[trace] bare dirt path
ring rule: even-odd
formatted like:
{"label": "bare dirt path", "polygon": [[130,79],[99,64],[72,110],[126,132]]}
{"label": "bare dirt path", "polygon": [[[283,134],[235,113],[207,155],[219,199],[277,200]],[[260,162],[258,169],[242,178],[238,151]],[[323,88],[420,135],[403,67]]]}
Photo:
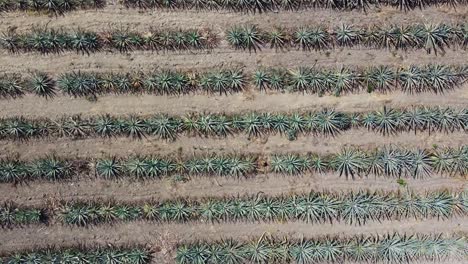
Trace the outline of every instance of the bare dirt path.
{"label": "bare dirt path", "polygon": [[304,52],[300,50],[292,50],[281,52],[277,52],[271,49],[265,49],[256,53],[235,50],[227,46],[227,44],[223,44],[219,47],[208,52],[199,51],[193,52],[168,52],[154,53],[146,51],[138,51],[127,54],[102,52],[92,54],[88,56],[69,52],[57,55],[44,55],[33,53],[12,54],[0,49],[0,72],[25,72],[37,70],[58,74],[75,70],[109,72],[150,71],[156,68],[165,68],[185,70],[195,69],[199,70],[226,67],[242,67],[250,71],[262,66],[279,66],[292,68],[302,66],[339,67],[345,65],[361,66],[382,65],[398,66],[415,64],[420,65],[434,63],[454,65],[466,64],[466,59],[468,55],[468,50],[452,49],[447,49],[446,53],[442,55],[427,54],[424,50],[396,51],[377,50],[364,48],[346,49],[339,49],[321,52]]}
{"label": "bare dirt path", "polygon": [[[356,190],[406,191],[406,187],[401,187],[395,179],[370,176],[353,180],[339,177],[339,174],[324,174],[326,175],[314,174],[295,176],[287,176],[271,174],[262,174],[254,175],[247,179],[243,178],[239,179],[216,177],[194,177],[185,183],[175,182],[169,178],[158,180],[137,181],[130,179],[125,179],[108,181],[100,179],[94,179],[89,176],[85,176],[81,179],[75,179],[65,182],[35,182],[14,186],[10,184],[0,184],[0,203],[7,201],[14,201],[20,205],[44,206],[47,201],[98,200],[113,200],[119,202],[134,202],[146,200],[165,200],[186,197],[196,198],[262,194],[273,196],[290,193],[306,193],[312,191],[322,191],[345,192]],[[467,181],[461,178],[445,177],[435,175],[431,178],[420,180],[406,179],[407,187],[409,191],[421,193],[446,189],[454,191],[463,191],[467,186]]]}
{"label": "bare dirt path", "polygon": [[182,136],[174,142],[168,142],[150,137],[140,140],[136,140],[128,138],[113,138],[109,139],[97,138],[78,140],[73,140],[66,138],[33,140],[26,142],[19,142],[0,140],[0,158],[16,156],[22,159],[33,159],[43,157],[54,153],[60,156],[69,157],[87,157],[120,156],[124,157],[138,154],[142,155],[146,154],[188,156],[195,155],[220,154],[262,154],[266,155],[277,153],[305,153],[310,152],[322,154],[326,154],[339,152],[345,146],[356,146],[365,149],[370,149],[390,144],[409,148],[430,148],[434,146],[445,147],[455,147],[466,145],[468,141],[468,133],[458,132],[448,134],[442,133],[417,133],[403,133],[393,136],[384,136],[362,129],[351,129],[334,138],[318,136],[300,136],[297,140],[289,141],[285,136],[273,135],[249,140],[246,135],[240,135],[219,139]]}
{"label": "bare dirt path", "polygon": [[158,27],[186,28],[201,27],[212,27],[224,29],[235,24],[253,23],[263,26],[281,25],[287,27],[296,26],[300,24],[323,24],[337,26],[342,23],[358,25],[365,25],[374,23],[389,24],[418,23],[437,22],[456,23],[464,20],[468,11],[468,6],[460,5],[455,9],[448,7],[426,7],[422,10],[415,10],[406,13],[391,7],[371,8],[368,12],[352,11],[336,11],[328,9],[315,9],[299,11],[281,11],[277,13],[269,12],[261,14],[248,14],[225,11],[200,11],[152,10],[140,11],[136,9],[126,9],[120,5],[110,5],[104,9],[72,12],[58,17],[50,17],[42,15],[28,15],[24,13],[4,13],[0,22],[0,31],[15,25],[20,30],[28,29],[36,25],[47,25],[51,27],[78,27],[97,30],[106,30],[110,24],[114,26],[129,25],[133,28],[143,30],[151,26]]}
{"label": "bare dirt path", "polygon": [[65,96],[59,96],[50,100],[31,95],[27,95],[21,99],[9,100],[0,100],[0,116],[6,117],[11,116],[19,116],[56,118],[66,115],[80,114],[84,116],[93,116],[105,113],[117,115],[137,114],[144,115],[159,113],[166,113],[172,115],[180,115],[193,112],[222,112],[230,114],[248,111],[277,112],[318,110],[325,108],[333,108],[339,111],[350,111],[354,112],[380,110],[384,105],[397,108],[416,106],[430,106],[466,107],[468,99],[468,84],[442,95],[428,93],[411,95],[401,92],[397,92],[386,94],[372,93],[344,94],[340,98],[332,95],[324,96],[296,93],[265,93],[249,90],[244,92],[226,96],[221,96],[202,94],[179,96],[158,96],[145,94],[141,95],[113,95],[99,96],[96,103],[85,99],[77,99]]}
{"label": "bare dirt path", "polygon": [[174,251],[175,246],[178,241],[185,241],[209,239],[218,239],[231,237],[237,239],[246,239],[250,237],[258,237],[264,234],[279,236],[287,235],[292,238],[311,237],[329,235],[349,236],[363,234],[369,235],[382,234],[393,232],[408,233],[443,233],[447,234],[458,233],[464,233],[468,232],[467,217],[460,217],[441,222],[435,219],[421,221],[417,220],[410,220],[402,222],[396,221],[371,222],[363,226],[353,226],[342,223],[326,224],[309,224],[301,222],[279,223],[237,223],[217,224],[201,223],[179,224],[160,224],[142,221],[85,228],[73,228],[59,225],[45,226],[41,228],[34,226],[19,229],[3,230],[0,239],[0,253],[6,254],[12,251],[25,250],[37,247],[44,247],[49,244],[64,246],[64,247],[82,245],[88,246],[105,245],[146,245],[156,251],[154,263],[173,263]]}

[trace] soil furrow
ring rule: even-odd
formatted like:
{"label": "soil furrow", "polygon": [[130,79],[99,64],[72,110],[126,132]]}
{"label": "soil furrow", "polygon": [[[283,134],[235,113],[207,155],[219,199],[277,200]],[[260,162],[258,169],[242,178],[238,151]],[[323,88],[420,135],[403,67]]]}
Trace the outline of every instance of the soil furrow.
{"label": "soil furrow", "polygon": [[44,15],[30,15],[18,12],[14,12],[2,14],[2,19],[0,23],[0,30],[4,30],[10,27],[16,27],[21,30],[27,29],[37,25],[47,25],[51,27],[78,27],[97,30],[105,30],[110,24],[117,27],[130,24],[131,28],[144,30],[150,26],[159,27],[187,28],[200,27],[217,27],[224,29],[235,24],[253,23],[263,26],[281,25],[287,27],[297,26],[299,24],[325,24],[335,26],[343,24],[366,25],[374,23],[389,24],[416,23],[437,23],[441,22],[454,23],[465,21],[468,10],[467,5],[460,5],[455,8],[447,7],[426,7],[422,10],[413,10],[406,13],[392,7],[372,8],[366,12],[356,11],[336,11],[328,9],[316,9],[297,11],[281,11],[277,13],[269,12],[261,14],[250,14],[225,11],[191,11],[169,10],[148,10],[142,11],[135,9],[127,9],[120,5],[109,4],[105,9],[70,12],[63,16],[51,17]]}
{"label": "soil furrow", "polygon": [[66,115],[80,114],[84,116],[93,116],[105,113],[111,113],[115,115],[137,114],[144,115],[158,113],[164,113],[172,115],[180,115],[193,112],[222,112],[228,114],[247,111],[276,112],[319,110],[325,108],[333,108],[339,111],[348,111],[359,112],[379,110],[384,105],[395,108],[424,105],[425,106],[436,106],[465,107],[468,100],[468,84],[442,95],[427,93],[410,95],[399,91],[387,94],[371,93],[344,94],[340,97],[332,96],[324,96],[296,93],[288,93],[284,94],[275,92],[263,93],[251,90],[240,93],[224,96],[201,94],[178,96],[160,96],[144,94],[140,95],[111,95],[99,96],[96,103],[82,98],[73,98],[65,96],[59,96],[52,99],[46,99],[32,95],[27,95],[19,99],[0,101],[0,112],[2,117],[14,116],[41,117],[56,118]]}
{"label": "soil furrow", "polygon": [[128,138],[113,138],[109,139],[99,138],[93,138],[78,140],[74,140],[66,138],[50,139],[40,139],[22,142],[16,141],[0,140],[0,158],[16,156],[21,159],[33,159],[52,154],[65,157],[101,157],[107,155],[124,157],[131,155],[151,155],[149,154],[186,156],[195,155],[203,155],[215,153],[219,155],[226,154],[244,154],[303,153],[311,152],[319,154],[327,154],[339,152],[345,146],[353,146],[368,149],[390,144],[409,148],[431,148],[435,146],[446,147],[457,147],[468,143],[468,133],[462,132],[456,132],[448,134],[442,133],[403,133],[393,136],[385,136],[362,129],[351,129],[333,138],[313,135],[305,136],[299,136],[295,141],[289,141],[285,136],[273,135],[250,139],[245,135],[239,135],[226,138],[207,138],[182,136],[174,142],[169,142],[150,137],[140,140]]}
{"label": "soil furrow", "polygon": [[6,253],[30,249],[36,247],[43,247],[49,244],[59,245],[64,247],[82,245],[88,246],[105,245],[111,244],[115,246],[141,244],[150,246],[156,253],[154,263],[173,263],[174,249],[178,241],[185,241],[228,238],[243,239],[264,234],[269,235],[282,236],[287,235],[292,238],[311,237],[329,235],[344,235],[348,236],[364,234],[368,235],[383,234],[392,232],[409,233],[443,233],[447,234],[458,233],[464,233],[468,231],[466,223],[468,219],[463,217],[442,221],[432,219],[423,221],[413,220],[402,222],[394,221],[370,222],[363,226],[351,226],[343,223],[327,224],[309,224],[301,222],[282,223],[236,223],[216,224],[204,223],[178,224],[158,224],[144,221],[100,226],[88,228],[73,228],[58,225],[39,227],[33,226],[20,229],[3,230],[0,239],[0,253]]}
{"label": "soil furrow", "polygon": [[[287,176],[272,174],[261,174],[252,176],[247,179],[242,178],[238,179],[219,177],[194,177],[186,182],[176,182],[170,178],[159,180],[153,180],[139,181],[130,179],[112,180],[93,179],[89,176],[65,182],[35,182],[14,186],[10,184],[0,184],[1,202],[12,201],[21,205],[30,206],[43,206],[46,202],[82,200],[113,200],[117,202],[134,202],[146,200],[164,200],[182,197],[200,198],[209,196],[216,197],[244,195],[254,195],[260,193],[273,196],[289,193],[306,193],[312,191],[323,191],[344,192],[354,190],[406,191],[406,189],[398,184],[396,179],[370,176],[353,180],[341,177],[337,174],[330,173],[325,175],[317,174],[312,174],[297,176]],[[434,177],[420,180],[405,179],[408,190],[420,193],[433,190],[447,189],[455,191],[463,191],[466,187],[466,180],[461,178],[445,177],[434,175]]]}

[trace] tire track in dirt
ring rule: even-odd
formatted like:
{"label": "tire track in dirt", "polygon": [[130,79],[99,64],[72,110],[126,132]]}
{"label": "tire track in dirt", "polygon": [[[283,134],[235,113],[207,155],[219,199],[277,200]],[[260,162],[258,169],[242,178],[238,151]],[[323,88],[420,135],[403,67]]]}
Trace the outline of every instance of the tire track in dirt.
{"label": "tire track in dirt", "polygon": [[363,226],[355,226],[342,223],[326,224],[309,224],[302,222],[274,223],[229,223],[217,224],[205,223],[175,224],[158,224],[151,222],[141,221],[98,226],[86,228],[80,228],[57,225],[38,227],[34,226],[17,229],[2,230],[2,235],[0,239],[0,254],[7,254],[13,251],[20,251],[38,247],[44,247],[48,244],[52,244],[67,247],[82,245],[86,246],[109,245],[119,246],[140,244],[145,245],[156,251],[153,263],[173,263],[173,259],[177,242],[199,240],[215,240],[223,238],[247,239],[251,237],[258,237],[264,234],[281,237],[285,235],[292,238],[299,239],[303,237],[311,238],[319,236],[331,235],[333,236],[371,235],[395,232],[406,233],[419,233],[423,234],[432,233],[443,234],[464,233],[468,231],[467,223],[468,217],[457,217],[442,222],[435,219],[423,220],[369,222]]}
{"label": "tire track in dirt", "polygon": [[4,117],[17,116],[59,118],[64,115],[80,114],[84,116],[94,116],[105,113],[111,113],[115,115],[123,115],[134,114],[145,115],[159,113],[164,113],[172,115],[181,115],[193,112],[221,112],[229,114],[249,111],[270,112],[281,112],[319,110],[326,108],[333,108],[339,111],[347,111],[360,112],[380,110],[384,104],[389,107],[399,108],[415,106],[426,106],[430,107],[445,106],[457,108],[467,107],[468,98],[468,83],[443,95],[427,93],[410,95],[402,92],[394,92],[386,94],[360,92],[355,94],[346,94],[339,97],[333,96],[324,96],[296,93],[288,93],[284,94],[275,92],[263,93],[250,90],[240,93],[224,96],[201,94],[195,94],[180,96],[159,96],[146,94],[138,95],[111,95],[99,96],[97,101],[93,102],[82,98],[73,98],[65,96],[59,96],[52,99],[46,99],[32,95],[27,95],[19,99],[0,101],[0,115]]}
{"label": "tire track in dirt", "polygon": [[339,11],[328,9],[315,9],[296,11],[285,11],[250,14],[225,11],[163,10],[147,10],[127,9],[120,5],[113,5],[109,2],[107,8],[95,10],[78,11],[67,13],[63,16],[51,17],[44,15],[30,15],[18,12],[11,12],[3,14],[0,23],[0,30],[5,30],[11,27],[16,27],[20,30],[26,30],[38,25],[46,25],[50,27],[77,27],[96,30],[106,30],[110,24],[117,27],[124,25],[128,25],[137,30],[147,30],[150,26],[159,27],[186,28],[203,27],[213,27],[221,29],[225,29],[235,24],[255,24],[265,27],[276,25],[287,27],[297,26],[301,24],[323,24],[337,26],[342,24],[365,25],[374,23],[389,24],[420,23],[435,22],[455,23],[464,21],[468,12],[468,6],[459,4],[455,9],[447,6],[437,7],[432,6],[407,12],[403,12],[392,7],[369,8],[367,12],[353,11]]}
{"label": "tire track in dirt", "polygon": [[150,137],[140,140],[136,140],[129,138],[92,138],[76,140],[65,138],[50,139],[46,138],[22,142],[16,141],[0,140],[0,158],[15,157],[28,160],[42,157],[52,154],[68,157],[87,158],[99,158],[105,156],[153,155],[182,157],[196,155],[208,155],[214,153],[221,154],[258,154],[263,155],[287,153],[300,153],[304,154],[310,152],[321,154],[337,153],[345,146],[354,146],[366,149],[371,149],[387,145],[393,145],[410,148],[455,147],[466,145],[468,141],[468,133],[464,132],[444,133],[418,133],[406,132],[391,136],[385,136],[362,129],[351,129],[333,138],[313,135],[299,136],[295,141],[289,141],[285,136],[273,135],[250,139],[243,134],[225,138],[207,138],[182,136],[174,142],[169,142]]}
{"label": "tire track in dirt", "polygon": [[353,180],[338,176],[338,174],[330,173],[324,175],[318,174],[311,174],[296,176],[288,176],[272,174],[262,174],[254,175],[247,179],[242,178],[238,179],[219,177],[194,177],[186,182],[175,182],[169,178],[141,181],[129,179],[111,180],[96,179],[89,176],[62,182],[32,182],[15,186],[11,184],[0,184],[0,203],[7,201],[13,201],[18,204],[26,206],[43,206],[48,202],[82,200],[112,200],[118,202],[135,202],[153,200],[166,200],[184,197],[195,198],[252,195],[260,194],[270,196],[278,196],[283,194],[302,193],[307,193],[311,191],[321,191],[344,192],[364,190],[393,192],[391,191],[409,191],[419,193],[447,189],[455,192],[462,191],[467,187],[466,179],[436,175],[423,180],[405,179],[407,188],[400,186],[394,178],[375,177],[371,176]]}

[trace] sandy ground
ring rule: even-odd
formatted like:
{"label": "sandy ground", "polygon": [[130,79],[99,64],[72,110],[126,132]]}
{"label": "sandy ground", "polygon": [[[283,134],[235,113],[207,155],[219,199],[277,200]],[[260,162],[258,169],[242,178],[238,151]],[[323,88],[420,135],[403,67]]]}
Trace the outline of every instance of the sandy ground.
{"label": "sandy ground", "polygon": [[326,224],[309,224],[301,222],[279,223],[238,223],[218,224],[202,223],[180,224],[159,224],[151,222],[133,222],[111,225],[105,225],[87,228],[71,228],[67,226],[56,225],[39,227],[33,226],[20,229],[3,230],[0,239],[0,253],[7,253],[13,250],[25,250],[39,245],[44,246],[50,243],[63,246],[85,245],[90,246],[111,244],[115,246],[133,244],[146,245],[156,251],[154,263],[173,263],[175,241],[179,240],[188,241],[202,239],[218,239],[232,237],[238,239],[244,239],[248,237],[258,237],[264,234],[273,235],[280,237],[286,235],[293,238],[311,237],[329,235],[344,235],[349,236],[363,234],[371,235],[395,232],[408,233],[435,233],[450,234],[467,232],[467,217],[459,217],[442,222],[435,219],[431,219],[422,221],[418,220],[371,222],[364,226],[347,225],[342,223]]}

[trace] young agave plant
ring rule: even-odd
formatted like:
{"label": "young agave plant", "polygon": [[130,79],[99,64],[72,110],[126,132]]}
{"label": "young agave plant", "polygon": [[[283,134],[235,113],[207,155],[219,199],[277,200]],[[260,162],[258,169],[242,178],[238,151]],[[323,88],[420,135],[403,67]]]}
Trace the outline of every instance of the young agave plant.
{"label": "young agave plant", "polygon": [[343,175],[347,178],[352,177],[350,178],[355,179],[355,176],[358,176],[368,168],[369,164],[369,159],[364,153],[359,150],[351,148],[344,148],[341,152],[334,157],[331,162],[331,166],[339,173],[340,177]]}
{"label": "young agave plant", "polygon": [[436,25],[432,24],[425,24],[424,26],[420,26],[417,35],[422,45],[427,52],[427,53],[431,53],[433,50],[436,55],[438,50],[445,52],[445,47],[449,47],[449,44],[454,34],[453,30],[451,27],[444,24],[440,24]]}
{"label": "young agave plant", "polygon": [[10,31],[6,32],[4,32],[0,37],[0,47],[7,50],[12,53],[18,53],[22,50],[24,49],[24,45],[22,36],[14,32]]}
{"label": "young agave plant", "polygon": [[138,49],[143,45],[143,41],[142,37],[138,34],[133,32],[130,32],[127,28],[126,30],[122,29],[111,32],[111,36],[110,45],[118,50],[123,53],[127,53],[136,49]]}
{"label": "young agave plant", "polygon": [[335,39],[338,46],[345,47],[352,47],[360,43],[360,42],[362,38],[361,32],[360,32],[352,27],[352,26],[344,24],[342,24],[334,30]]}
{"label": "young agave plant", "polygon": [[54,80],[46,74],[39,72],[35,72],[28,81],[27,85],[26,86],[29,91],[41,97],[50,98],[54,97],[56,94],[55,90],[55,86],[56,84]]}
{"label": "young agave plant", "polygon": [[290,37],[287,32],[283,29],[278,27],[275,27],[272,31],[268,32],[266,37],[268,41],[270,44],[270,48],[274,48],[276,50],[283,50],[283,49],[288,47],[290,43]]}
{"label": "young agave plant", "polygon": [[321,26],[318,26],[313,28],[309,27],[299,28],[294,34],[294,43],[302,47],[303,50],[308,50],[313,49],[317,51],[324,50],[330,48],[331,44],[331,39],[329,34],[327,30]]}
{"label": "young agave plant", "polygon": [[123,167],[119,161],[115,158],[110,158],[108,159],[98,160],[95,167],[97,175],[106,179],[113,179],[117,178],[122,175],[124,171]]}
{"label": "young agave plant", "polygon": [[1,77],[0,78],[0,98],[11,98],[13,99],[21,97],[24,95],[24,90],[25,90],[23,82],[20,76],[18,75],[6,75],[6,74]]}
{"label": "young agave plant", "polygon": [[74,49],[78,53],[90,55],[90,53],[96,52],[99,51],[102,47],[102,42],[99,37],[97,33],[79,29],[74,32],[70,34],[70,48]]}

